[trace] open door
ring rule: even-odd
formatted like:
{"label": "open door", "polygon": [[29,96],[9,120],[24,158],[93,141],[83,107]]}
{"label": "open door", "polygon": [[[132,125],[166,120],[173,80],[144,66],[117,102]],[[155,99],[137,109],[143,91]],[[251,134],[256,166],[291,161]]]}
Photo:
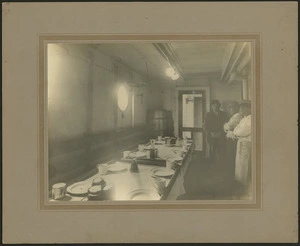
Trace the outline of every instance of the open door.
{"label": "open door", "polygon": [[205,91],[199,90],[184,90],[179,92],[178,97],[179,121],[179,137],[183,138],[186,137],[193,140],[195,144],[195,150],[200,151],[205,153],[205,144],[204,131],[203,129],[205,116],[206,112],[205,111],[206,107],[205,102]]}

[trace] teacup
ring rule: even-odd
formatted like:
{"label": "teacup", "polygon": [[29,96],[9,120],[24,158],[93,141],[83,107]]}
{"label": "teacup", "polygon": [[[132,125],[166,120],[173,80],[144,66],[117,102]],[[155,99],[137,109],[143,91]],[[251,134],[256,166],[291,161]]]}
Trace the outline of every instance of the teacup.
{"label": "teacup", "polygon": [[59,199],[63,198],[65,195],[66,184],[64,183],[57,183],[52,186],[52,199],[56,200]]}
{"label": "teacup", "polygon": [[171,138],[170,137],[166,137],[165,140],[165,144],[170,145],[171,143]]}
{"label": "teacup", "polygon": [[132,151],[123,151],[123,158],[125,158],[129,157],[129,156],[131,152]]}
{"label": "teacup", "polygon": [[175,164],[174,161],[174,159],[170,158],[166,160],[166,168],[171,169],[173,169]]}
{"label": "teacup", "polygon": [[141,152],[145,151],[144,150],[144,145],[140,144],[139,146],[138,144],[138,150]]}
{"label": "teacup", "polygon": [[159,194],[162,194],[163,193],[166,186],[166,179],[158,177],[155,179],[155,183],[154,186],[157,190]]}
{"label": "teacup", "polygon": [[106,163],[104,164],[99,164],[97,165],[98,171],[100,175],[104,175],[107,174],[108,165]]}
{"label": "teacup", "polygon": [[171,137],[170,142],[170,144],[176,144],[176,142],[177,138],[175,137]]}

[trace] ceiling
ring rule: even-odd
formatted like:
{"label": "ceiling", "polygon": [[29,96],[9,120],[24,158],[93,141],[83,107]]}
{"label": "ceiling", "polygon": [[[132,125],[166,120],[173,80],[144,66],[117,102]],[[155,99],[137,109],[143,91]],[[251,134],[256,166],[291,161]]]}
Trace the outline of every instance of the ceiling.
{"label": "ceiling", "polygon": [[186,77],[194,76],[203,73],[207,74],[208,73],[221,73],[222,69],[222,63],[226,48],[227,43],[221,42],[207,43],[209,42],[195,42],[191,43],[181,42],[172,42],[171,45],[177,56],[181,67]]}
{"label": "ceiling", "polygon": [[157,48],[153,43],[143,43],[139,42],[127,43],[123,43],[97,44],[97,49],[101,52],[115,59],[131,68],[142,75],[146,76],[158,82],[167,82],[173,81],[166,74],[166,70],[169,66],[169,62],[176,67],[180,72],[180,77],[177,82],[182,82],[194,78],[204,76],[208,77],[212,76],[220,78],[225,65],[224,62],[229,48],[232,47],[233,42],[216,42],[199,41],[195,42],[177,41],[179,42],[161,43],[158,44],[166,47],[169,53],[165,56]]}
{"label": "ceiling", "polygon": [[165,73],[165,69],[168,65],[167,61],[161,56],[151,43],[116,43],[114,44],[101,44],[97,45],[97,49],[103,53],[109,56],[122,63],[124,63],[132,69],[144,76],[151,77],[155,80],[160,81],[169,80]]}

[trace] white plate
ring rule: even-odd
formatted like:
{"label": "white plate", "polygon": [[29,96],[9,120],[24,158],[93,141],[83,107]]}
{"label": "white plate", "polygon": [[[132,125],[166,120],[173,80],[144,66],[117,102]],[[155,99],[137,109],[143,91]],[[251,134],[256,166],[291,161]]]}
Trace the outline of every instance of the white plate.
{"label": "white plate", "polygon": [[72,185],[68,186],[66,190],[69,194],[77,196],[86,195],[88,193],[88,189],[91,187],[91,183],[83,182],[77,182],[79,183],[75,183]]}
{"label": "white plate", "polygon": [[130,200],[160,200],[160,195],[155,192],[150,190],[144,189],[139,189],[131,192],[127,195],[127,199]]}
{"label": "white plate", "polygon": [[180,162],[184,159],[181,157],[176,157],[172,158],[168,158],[175,162]]}
{"label": "white plate", "polygon": [[148,155],[144,152],[142,153],[136,153],[135,157],[138,158],[146,158],[147,156]]}
{"label": "white plate", "polygon": [[113,164],[108,167],[108,171],[113,172],[121,172],[127,170],[127,167],[123,166],[125,165],[117,164]]}
{"label": "white plate", "polygon": [[174,176],[175,171],[170,169],[162,170],[164,169],[154,169],[152,170],[153,176],[160,177],[162,177],[167,178],[172,176],[173,174]]}
{"label": "white plate", "polygon": [[134,152],[130,154],[129,157],[130,158],[146,158],[147,156],[148,155],[144,152]]}

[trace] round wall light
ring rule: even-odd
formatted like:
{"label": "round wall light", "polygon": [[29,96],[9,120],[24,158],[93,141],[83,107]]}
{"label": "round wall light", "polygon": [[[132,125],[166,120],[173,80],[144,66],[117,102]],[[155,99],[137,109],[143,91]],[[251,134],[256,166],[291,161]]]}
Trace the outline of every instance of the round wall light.
{"label": "round wall light", "polygon": [[119,109],[123,112],[124,111],[125,111],[128,105],[128,93],[126,87],[123,85],[121,85],[118,90],[117,93],[117,101]]}

